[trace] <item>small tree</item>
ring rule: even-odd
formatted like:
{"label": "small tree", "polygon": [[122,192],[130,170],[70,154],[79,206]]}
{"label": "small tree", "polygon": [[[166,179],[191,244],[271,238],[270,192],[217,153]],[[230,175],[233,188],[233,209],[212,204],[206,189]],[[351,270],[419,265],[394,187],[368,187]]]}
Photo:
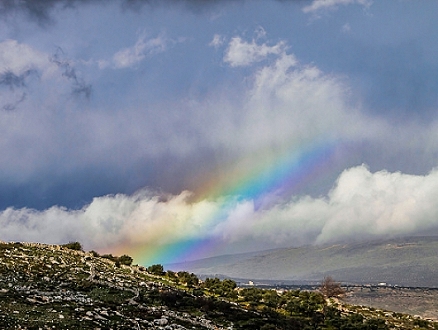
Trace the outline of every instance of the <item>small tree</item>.
{"label": "small tree", "polygon": [[100,257],[107,259],[108,259],[115,262],[116,260],[117,262],[117,257],[116,257],[111,254],[104,254]]}
{"label": "small tree", "polygon": [[132,264],[133,260],[133,258],[128,255],[123,255],[119,257],[118,260],[120,263],[121,264],[129,266]]}
{"label": "small tree", "polygon": [[100,254],[94,250],[91,250],[90,252],[93,256],[94,257],[100,257]]}
{"label": "small tree", "polygon": [[164,273],[164,267],[160,264],[156,264],[149,266],[147,269],[148,272],[157,275],[163,275]]}
{"label": "small tree", "polygon": [[165,274],[167,278],[168,278],[172,281],[178,283],[179,281],[177,276],[175,272],[170,270],[167,270],[166,274]]}
{"label": "small tree", "polygon": [[198,277],[193,273],[190,273],[186,271],[181,271],[177,273],[179,281],[184,284],[188,286],[188,287],[192,287],[198,285],[199,281]]}
{"label": "small tree", "polygon": [[340,283],[333,280],[334,279],[330,276],[325,276],[321,284],[320,290],[323,295],[329,298],[332,297],[337,297],[344,294],[345,290],[342,288]]}
{"label": "small tree", "polygon": [[82,251],[82,247],[81,243],[76,241],[77,242],[71,242],[61,245],[63,247],[73,250]]}

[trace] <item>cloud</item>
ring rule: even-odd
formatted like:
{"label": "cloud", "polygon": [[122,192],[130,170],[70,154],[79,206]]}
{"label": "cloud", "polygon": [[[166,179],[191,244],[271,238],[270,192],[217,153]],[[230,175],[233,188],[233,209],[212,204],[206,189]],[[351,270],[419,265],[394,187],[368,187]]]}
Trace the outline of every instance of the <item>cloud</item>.
{"label": "cloud", "polygon": [[[99,0],[3,0],[0,4],[0,15],[5,16],[9,16],[16,13],[25,13],[28,17],[42,25],[46,25],[55,22],[53,15],[54,10],[58,8],[71,8],[77,6],[91,4],[97,4],[102,5],[103,2]],[[146,5],[152,6],[163,5],[177,5],[182,3],[188,8],[194,11],[198,11],[204,8],[208,8],[219,3],[223,3],[225,1],[221,0],[207,1],[207,2],[195,0],[164,0],[160,1],[146,0],[122,0],[118,2],[122,8],[130,8],[133,10],[137,10]]]}
{"label": "cloud", "polygon": [[409,175],[396,172],[379,171],[372,174],[364,165],[345,170],[339,177],[336,184],[327,196],[319,198],[303,197],[278,205],[266,210],[256,211],[253,201],[248,201],[240,205],[230,212],[229,217],[216,228],[226,241],[234,242],[255,240],[263,246],[279,246],[344,242],[412,235],[425,232],[436,233],[438,228],[438,208],[434,202],[438,196],[438,171],[435,170],[424,176]]}
{"label": "cloud", "polygon": [[436,230],[438,226],[438,209],[434,203],[438,193],[438,171],[434,170],[426,175],[409,175],[398,172],[392,173],[385,171],[379,171],[372,174],[364,165],[344,171],[329,197],[330,216],[325,223],[316,242],[325,242],[344,239],[375,237],[395,236],[406,235]]}
{"label": "cloud", "polygon": [[8,208],[0,213],[0,223],[5,226],[1,239],[8,240],[14,240],[41,241],[53,243],[59,243],[70,240],[80,240],[89,248],[101,249],[128,241],[133,244],[148,242],[159,244],[167,244],[173,241],[188,238],[200,238],[200,235],[206,235],[207,227],[204,222],[217,206],[212,202],[204,201],[193,204],[189,203],[190,193],[184,192],[177,196],[165,195],[155,195],[147,191],[143,191],[131,196],[120,194],[94,198],[92,202],[80,210],[70,210],[60,207],[54,207],[41,211],[29,209],[14,209]]}
{"label": "cloud", "polygon": [[34,79],[38,80],[50,69],[43,54],[24,44],[20,44],[14,40],[7,40],[0,43],[0,105],[3,110],[10,111],[15,110],[26,99],[29,85]]}
{"label": "cloud", "polygon": [[231,40],[225,53],[224,62],[228,64],[233,67],[244,66],[248,66],[254,63],[259,62],[265,59],[270,55],[279,55],[285,52],[286,48],[285,42],[281,41],[276,44],[272,46],[265,44],[258,45],[254,39],[251,43],[243,41],[241,37],[235,37],[231,39]]}
{"label": "cloud", "polygon": [[3,72],[9,72],[10,75],[26,78],[33,72],[36,70],[41,71],[45,71],[45,73],[50,73],[50,65],[45,54],[36,50],[28,45],[9,39],[0,43],[0,70]]}
{"label": "cloud", "polygon": [[24,90],[27,84],[26,80],[29,76],[34,75],[38,75],[37,71],[33,69],[29,69],[18,75],[14,74],[13,72],[8,70],[0,74],[0,87],[6,87],[7,90],[0,94],[2,101],[2,109],[8,111],[12,111],[16,109],[19,104],[23,102],[26,98],[26,92],[22,90]]}
{"label": "cloud", "polygon": [[[49,13],[54,6],[60,2],[56,0],[25,0],[21,1],[11,0],[6,0],[1,2],[0,7],[0,14],[4,16],[13,12],[24,12],[37,21],[41,23],[46,23],[50,21],[50,17]],[[75,1],[64,1],[67,2],[73,3]]]}
{"label": "cloud", "polygon": [[77,74],[76,69],[70,60],[65,59],[65,55],[59,47],[57,51],[54,55],[50,56],[26,44],[13,40],[7,40],[0,43],[0,107],[4,110],[11,111],[23,106],[26,100],[33,100],[38,99],[48,90],[61,92],[67,85],[58,79],[64,77],[70,84],[71,94],[77,96],[84,96],[89,99],[93,87]]}
{"label": "cloud", "polygon": [[[60,49],[53,55],[39,53],[28,46],[11,41],[11,53],[21,47],[24,51],[11,58],[10,66],[17,77],[30,67],[36,67],[40,79],[26,95],[26,100],[21,103],[22,115],[19,120],[4,115],[0,125],[5,138],[0,150],[3,156],[3,181],[21,187],[26,180],[32,180],[32,192],[25,195],[34,204],[37,199],[46,207],[55,203],[76,207],[90,201],[90,197],[112,192],[131,192],[144,186],[159,186],[164,190],[175,194],[185,189],[197,191],[213,176],[225,184],[232,184],[236,176],[244,175],[261,165],[275,163],[280,156],[292,154],[304,146],[322,141],[338,141],[361,149],[336,160],[337,172],[342,167],[363,162],[357,155],[365,145],[374,158],[393,157],[408,148],[414,150],[432,140],[428,132],[434,132],[433,127],[417,135],[418,127],[402,127],[406,134],[402,137],[397,133],[401,128],[395,128],[384,121],[365,116],[351,98],[348,81],[342,77],[325,73],[314,64],[301,64],[293,54],[286,52],[287,45],[282,43],[272,46],[254,41],[250,43],[239,40],[255,48],[274,47],[273,58],[252,69],[244,78],[244,82],[225,89],[215,89],[203,99],[184,97],[171,102],[137,104],[123,101],[104,109],[97,107],[83,111],[73,111],[79,108],[68,96],[82,81],[78,67],[82,63],[67,58]],[[77,185],[83,187],[72,189],[67,203],[58,192]],[[91,185],[86,171],[99,174],[99,184]],[[327,182],[322,188],[313,188],[312,194],[325,193],[331,183]],[[427,155],[433,160],[435,145],[429,142]],[[16,94],[7,104],[20,100],[21,94]],[[86,91],[77,90],[79,95],[87,96]],[[8,186],[2,190],[5,195],[11,190]]]}
{"label": "cloud", "polygon": [[354,4],[358,4],[364,6],[364,7],[368,7],[372,4],[372,0],[313,0],[313,1],[310,5],[306,6],[303,8],[303,12],[308,13],[312,13],[317,12],[322,10],[333,9],[337,8],[338,6],[342,6]]}
{"label": "cloud", "polygon": [[144,190],[132,195],[121,194],[98,197],[80,210],[70,210],[60,207],[53,207],[42,211],[8,208],[0,213],[1,235],[0,239],[16,241],[40,241],[54,243],[61,243],[78,239],[89,249],[104,250],[112,246],[123,245],[126,249],[146,243],[150,245],[161,246],[188,240],[200,240],[213,238],[225,248],[247,241],[257,242],[257,247],[297,246],[303,244],[314,244],[394,237],[434,231],[438,229],[438,207],[435,202],[438,197],[438,171],[434,170],[425,176],[408,175],[403,173],[382,171],[371,173],[364,165],[345,170],[339,177],[335,185],[328,195],[318,198],[304,197],[291,199],[262,210],[256,210],[254,200],[238,200],[218,198],[192,201],[192,194],[186,191],[178,195],[163,195]]}
{"label": "cloud", "polygon": [[146,56],[149,56],[163,52],[166,50],[168,42],[166,38],[162,35],[158,36],[154,38],[148,39],[146,35],[142,34],[138,39],[134,46],[120,50],[113,56],[112,61],[113,65],[117,68],[125,68],[134,66],[138,63],[145,59]]}
{"label": "cloud", "polygon": [[211,46],[217,49],[218,48],[223,45],[225,41],[225,37],[218,34],[215,34],[213,37],[212,41],[209,44],[209,46]]}
{"label": "cloud", "polygon": [[6,86],[10,88],[9,89],[13,90],[16,88],[25,87],[26,85],[25,81],[27,77],[31,75],[36,73],[36,71],[31,69],[29,69],[18,75],[14,74],[12,71],[8,71],[8,70],[0,74],[0,85]]}

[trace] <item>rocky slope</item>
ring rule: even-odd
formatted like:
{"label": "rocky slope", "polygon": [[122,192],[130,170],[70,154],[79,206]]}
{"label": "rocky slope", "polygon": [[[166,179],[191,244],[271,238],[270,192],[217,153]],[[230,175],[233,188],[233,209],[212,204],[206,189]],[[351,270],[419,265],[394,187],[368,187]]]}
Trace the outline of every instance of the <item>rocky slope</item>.
{"label": "rocky slope", "polygon": [[187,329],[222,329],[222,326],[213,325],[211,321],[204,317],[170,310],[165,306],[153,303],[153,296],[163,291],[178,292],[162,280],[147,273],[143,267],[116,266],[115,262],[80,251],[76,251],[54,245],[19,243],[0,243],[0,329],[22,328],[37,329],[55,328],[86,329]]}
{"label": "rocky slope", "polygon": [[189,287],[181,284],[182,275],[168,272],[160,275],[151,274],[144,267],[124,265],[102,257],[95,253],[72,250],[62,246],[25,243],[10,243],[0,242],[0,329],[213,329],[258,329],[262,330],[277,329],[412,329],[438,329],[438,324],[406,315],[350,305],[332,299],[326,300],[321,294],[297,290],[284,292],[254,288],[240,289],[234,287],[232,281],[213,280],[206,286],[207,281],[200,285],[194,284]]}

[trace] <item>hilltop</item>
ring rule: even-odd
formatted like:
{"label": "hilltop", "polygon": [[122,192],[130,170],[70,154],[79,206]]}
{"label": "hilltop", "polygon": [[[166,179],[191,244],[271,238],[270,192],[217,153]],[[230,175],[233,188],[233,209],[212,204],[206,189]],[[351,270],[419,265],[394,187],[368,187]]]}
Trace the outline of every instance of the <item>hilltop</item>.
{"label": "hilltop", "polygon": [[0,328],[5,329],[176,329],[262,329],[410,329],[415,328],[438,329],[438,324],[407,315],[346,304],[334,297],[324,297],[321,293],[296,290],[280,292],[255,288],[237,288],[235,282],[229,279],[221,280],[213,278],[201,282],[193,273],[164,271],[161,265],[152,265],[147,268],[131,264],[128,256],[121,257],[101,256],[94,252],[84,252],[75,245],[53,245],[26,243],[10,243],[0,242]]}

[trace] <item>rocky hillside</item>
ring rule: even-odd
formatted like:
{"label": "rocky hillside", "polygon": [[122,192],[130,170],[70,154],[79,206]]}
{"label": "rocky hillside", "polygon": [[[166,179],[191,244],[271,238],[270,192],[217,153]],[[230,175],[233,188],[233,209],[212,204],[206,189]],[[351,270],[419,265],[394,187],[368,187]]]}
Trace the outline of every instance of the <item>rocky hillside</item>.
{"label": "rocky hillside", "polygon": [[211,279],[199,284],[194,274],[163,272],[157,275],[140,266],[123,265],[120,258],[103,258],[96,253],[70,249],[64,246],[22,243],[0,243],[0,329],[223,329],[410,329],[422,327],[422,329],[438,329],[435,323],[401,314],[348,305],[333,299],[325,299],[320,293],[295,290],[284,292],[254,288],[238,289],[232,280]]}
{"label": "rocky hillside", "polygon": [[0,329],[24,328],[35,329],[41,328],[102,329],[179,329],[216,329],[211,321],[199,315],[191,315],[174,311],[154,302],[154,296],[164,291],[181,293],[155,276],[147,273],[143,267],[117,266],[115,262],[101,257],[95,257],[93,253],[87,253],[53,245],[21,243],[0,243]]}

